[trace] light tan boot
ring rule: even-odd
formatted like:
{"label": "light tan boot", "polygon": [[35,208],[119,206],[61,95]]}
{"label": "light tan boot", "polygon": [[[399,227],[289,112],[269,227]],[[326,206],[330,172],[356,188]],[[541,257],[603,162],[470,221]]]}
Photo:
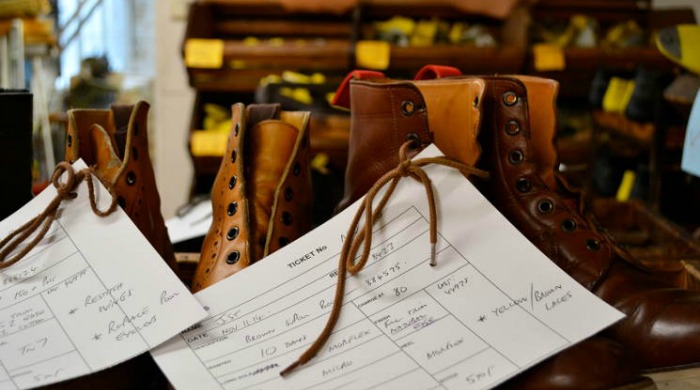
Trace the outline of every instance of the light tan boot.
{"label": "light tan boot", "polygon": [[309,167],[309,141],[308,134],[309,112],[281,112],[279,105],[253,105],[246,107],[240,103],[233,106],[233,127],[229,137],[228,146],[212,189],[213,222],[203,244],[200,260],[193,279],[192,292],[198,291],[229,276],[263,258],[309,231],[311,227],[311,187]]}

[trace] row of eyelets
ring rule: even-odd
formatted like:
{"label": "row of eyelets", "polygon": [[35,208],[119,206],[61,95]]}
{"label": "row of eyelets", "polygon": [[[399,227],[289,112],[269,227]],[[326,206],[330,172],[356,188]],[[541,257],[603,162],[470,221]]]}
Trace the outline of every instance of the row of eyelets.
{"label": "row of eyelets", "polygon": [[[240,258],[240,253],[237,249],[227,255],[226,263],[232,265],[237,263]],[[226,238],[231,241],[237,238],[239,233],[239,229],[237,226],[233,226],[228,230]],[[234,216],[238,210],[238,205],[236,201],[231,201],[227,207],[227,216]],[[231,191],[235,186],[237,182],[237,175],[232,175],[228,183],[228,187]],[[237,153],[235,148],[231,153],[230,159],[231,163],[236,163]],[[240,128],[240,125],[237,121],[234,125],[234,136],[238,136]]]}
{"label": "row of eyelets", "polygon": [[571,232],[575,231],[577,227],[577,223],[574,220],[570,219],[566,219],[562,222],[561,227],[561,229],[566,232]]}
{"label": "row of eyelets", "polygon": [[594,238],[593,238],[586,240],[586,245],[587,249],[592,251],[596,251],[600,250],[601,246],[601,242]]}
{"label": "row of eyelets", "polygon": [[532,186],[531,182],[526,178],[522,177],[517,180],[516,185],[517,190],[522,193],[526,193],[530,191],[532,187]]}

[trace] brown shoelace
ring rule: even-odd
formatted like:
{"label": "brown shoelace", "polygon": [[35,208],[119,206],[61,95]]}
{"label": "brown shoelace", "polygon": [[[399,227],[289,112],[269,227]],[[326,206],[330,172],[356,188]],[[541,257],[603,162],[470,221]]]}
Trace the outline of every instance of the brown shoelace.
{"label": "brown shoelace", "polygon": [[[390,198],[398,183],[404,177],[410,177],[422,183],[425,189],[429,206],[430,220],[431,265],[436,265],[437,216],[432,183],[422,167],[429,164],[438,164],[457,169],[465,176],[475,175],[484,178],[489,177],[488,173],[457,161],[442,156],[409,160],[406,152],[413,142],[409,141],[403,144],[399,151],[400,162],[398,166],[384,175],[371,187],[357,211],[349,228],[340,253],[336,290],[331,313],[323,330],[311,346],[292,364],[280,372],[281,376],[286,376],[299,366],[308,362],[321,350],[331,335],[339,317],[343,302],[345,286],[345,274],[349,271],[353,276],[363,269],[369,258],[372,238],[372,227]],[[373,211],[372,206],[375,196],[386,183],[390,183],[388,188]],[[355,263],[356,254],[359,248],[364,242],[363,249],[359,261]],[[357,228],[364,213],[365,223],[360,234]]]}
{"label": "brown shoelace", "polygon": [[[55,168],[50,180],[58,192],[54,198],[40,214],[12,232],[0,242],[0,269],[8,267],[20,260],[28,253],[43,239],[52,223],[56,219],[59,206],[63,200],[75,199],[77,195],[76,189],[84,179],[88,186],[90,203],[93,213],[101,217],[105,217],[115,211],[117,206],[116,195],[112,186],[101,179],[92,168],[84,168],[76,173],[72,166],[66,162],[59,162]],[[96,200],[93,179],[93,175],[99,179],[111,195],[111,204],[105,211],[99,210]],[[6,257],[33,234],[39,230],[34,238],[15,255],[6,261]],[[66,172],[66,180],[63,184],[59,178]]]}

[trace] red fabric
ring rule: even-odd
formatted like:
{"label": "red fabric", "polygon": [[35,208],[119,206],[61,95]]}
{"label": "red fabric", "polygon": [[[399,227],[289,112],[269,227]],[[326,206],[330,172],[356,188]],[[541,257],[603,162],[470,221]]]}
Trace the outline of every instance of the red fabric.
{"label": "red fabric", "polygon": [[461,76],[462,72],[458,69],[454,67],[449,66],[437,65],[425,65],[415,74],[414,80],[426,80],[437,79],[452,76]]}
{"label": "red fabric", "polygon": [[385,77],[383,73],[375,71],[365,70],[354,70],[348,74],[337,89],[331,104],[334,106],[342,107],[348,109],[350,108],[350,93],[349,84],[352,79],[360,79],[381,78]]}

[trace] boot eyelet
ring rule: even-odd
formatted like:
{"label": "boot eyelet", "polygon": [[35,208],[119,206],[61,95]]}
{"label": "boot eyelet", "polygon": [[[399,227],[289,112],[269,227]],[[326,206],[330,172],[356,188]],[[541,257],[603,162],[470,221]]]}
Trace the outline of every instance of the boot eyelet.
{"label": "boot eyelet", "polygon": [[240,128],[240,127],[239,123],[235,123],[234,128],[234,136],[238,136]]}
{"label": "boot eyelet", "polygon": [[230,179],[228,186],[229,189],[233,189],[235,187],[237,180],[237,176],[233,175]]}
{"label": "boot eyelet", "polygon": [[67,146],[71,147],[72,145],[72,137],[69,133],[67,136],[67,141],[66,139],[67,145]]}
{"label": "boot eyelet", "polygon": [[544,199],[537,204],[537,210],[542,214],[547,214],[553,211],[554,210],[554,206],[551,200],[547,199]]}
{"label": "boot eyelet", "polygon": [[117,204],[123,209],[127,208],[126,207],[126,200],[122,196],[118,196],[117,199]]}
{"label": "boot eyelet", "polygon": [[522,193],[526,193],[530,191],[532,187],[531,183],[528,179],[523,177],[524,178],[519,178],[516,183],[516,187],[518,191]]}
{"label": "boot eyelet", "polygon": [[293,200],[293,191],[291,187],[287,187],[285,190],[285,195],[284,193],[285,200],[289,201]]}
{"label": "boot eyelet", "polygon": [[289,244],[290,240],[288,238],[284,237],[280,237],[278,240],[278,243],[280,247],[283,247]]}
{"label": "boot eyelet", "polygon": [[505,126],[505,130],[508,135],[517,135],[520,131],[520,127],[518,122],[514,120],[511,120],[507,122]]}
{"label": "boot eyelet", "polygon": [[232,216],[236,214],[237,210],[237,202],[233,201],[235,202],[230,202],[227,207],[227,214],[228,216]]}
{"label": "boot eyelet", "polygon": [[233,240],[238,237],[239,232],[239,228],[237,227],[233,227],[227,231],[227,238],[229,241]]}
{"label": "boot eyelet", "polygon": [[292,224],[293,220],[291,213],[290,213],[286,211],[282,213],[281,219],[284,225],[289,226]]}
{"label": "boot eyelet", "polygon": [[599,241],[596,239],[588,239],[586,242],[586,248],[591,251],[599,251],[601,247],[600,241]]}
{"label": "boot eyelet", "polygon": [[473,107],[476,108],[478,107],[479,103],[479,98],[480,97],[476,96],[473,101]]}
{"label": "boot eyelet", "polygon": [[226,260],[227,264],[233,265],[233,264],[237,263],[240,258],[240,252],[237,250],[232,251],[234,252],[229,253]]}
{"label": "boot eyelet", "polygon": [[406,136],[406,140],[411,144],[408,146],[412,149],[417,149],[421,145],[420,138],[416,133],[408,133]]}
{"label": "boot eyelet", "polygon": [[131,154],[134,161],[137,161],[139,156],[138,151],[139,150],[135,147],[132,147]]}
{"label": "boot eyelet", "polygon": [[503,103],[507,106],[511,106],[515,105],[518,101],[518,97],[514,92],[510,91],[509,91],[505,93],[504,93],[502,97]]}
{"label": "boot eyelet", "polygon": [[235,148],[234,150],[232,150],[230,158],[231,163],[235,163],[237,155]]}
{"label": "boot eyelet", "polygon": [[413,115],[413,114],[415,110],[415,106],[413,102],[409,100],[406,100],[401,103],[401,111],[403,115],[408,117]]}
{"label": "boot eyelet", "polygon": [[509,153],[508,158],[509,162],[514,165],[519,164],[524,160],[524,156],[522,152],[518,150],[514,150]]}
{"label": "boot eyelet", "polygon": [[135,184],[136,180],[136,175],[133,171],[129,171],[126,176],[126,181],[127,185],[132,186]]}
{"label": "boot eyelet", "polygon": [[574,220],[570,219],[565,219],[561,224],[561,229],[566,232],[571,232],[575,231],[577,227],[577,223]]}
{"label": "boot eyelet", "polygon": [[299,176],[301,172],[301,166],[299,162],[295,162],[294,166],[293,167],[293,175],[295,176]]}

